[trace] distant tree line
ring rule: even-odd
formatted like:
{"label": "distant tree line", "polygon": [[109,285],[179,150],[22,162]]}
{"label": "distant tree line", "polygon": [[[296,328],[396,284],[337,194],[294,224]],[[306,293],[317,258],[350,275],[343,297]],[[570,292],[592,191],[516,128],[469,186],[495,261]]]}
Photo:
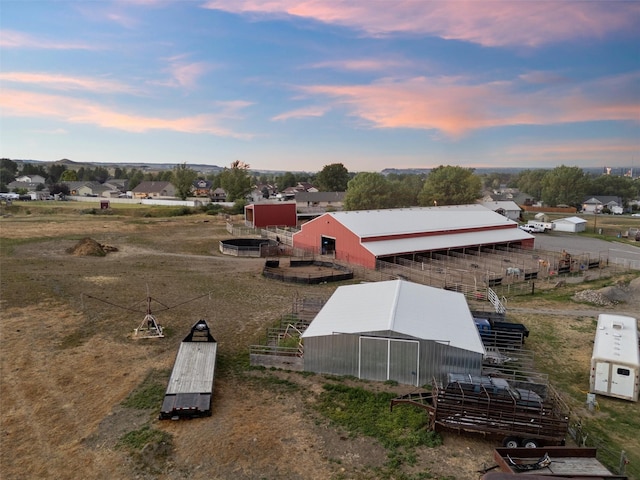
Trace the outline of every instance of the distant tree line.
{"label": "distant tree line", "polygon": [[68,169],[64,163],[38,164],[17,162],[3,157],[0,161],[0,191],[7,191],[7,185],[20,175],[39,175],[46,179],[44,184],[51,189],[61,189],[61,181],[90,181],[103,183],[112,178],[128,180],[128,188],[132,189],[144,181],[170,181],[175,185],[179,196],[185,199],[189,194],[193,183],[198,177],[210,181],[213,189],[220,187],[227,193],[227,201],[242,202],[255,186],[265,186],[265,197],[269,194],[267,186],[278,192],[302,183],[310,183],[321,191],[346,191],[345,206],[346,210],[396,208],[416,206],[454,205],[473,203],[482,197],[482,191],[496,191],[503,186],[515,188],[531,196],[533,202],[540,201],[549,206],[567,205],[579,208],[586,195],[620,196],[625,207],[632,200],[640,197],[640,180],[622,176],[586,174],[580,167],[559,166],[552,169],[526,169],[516,174],[500,172],[477,174],[474,169],[457,166],[438,166],[426,174],[412,174],[364,172],[352,173],[341,163],[327,164],[318,173],[294,172],[253,174],[248,164],[237,160],[218,173],[201,175],[183,163],[170,170],[150,171],[145,169],[117,167],[110,171],[102,166]]}

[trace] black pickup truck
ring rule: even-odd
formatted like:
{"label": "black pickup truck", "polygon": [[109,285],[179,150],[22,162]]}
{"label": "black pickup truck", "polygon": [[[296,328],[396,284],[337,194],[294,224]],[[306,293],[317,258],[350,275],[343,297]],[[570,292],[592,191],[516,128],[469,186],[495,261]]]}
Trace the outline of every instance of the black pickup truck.
{"label": "black pickup truck", "polygon": [[520,346],[524,345],[526,339],[529,335],[529,331],[524,324],[506,321],[503,315],[490,312],[474,311],[472,314],[476,325],[483,341],[486,346]]}

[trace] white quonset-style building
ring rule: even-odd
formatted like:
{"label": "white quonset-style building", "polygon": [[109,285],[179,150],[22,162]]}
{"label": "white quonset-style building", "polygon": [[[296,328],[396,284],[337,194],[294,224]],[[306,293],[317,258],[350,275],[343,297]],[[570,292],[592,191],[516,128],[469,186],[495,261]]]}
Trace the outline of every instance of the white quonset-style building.
{"label": "white quonset-style building", "polygon": [[378,261],[394,262],[400,257],[412,260],[421,255],[428,257],[430,253],[447,254],[452,251],[463,252],[469,249],[500,247],[512,247],[533,248],[535,237],[519,229],[516,222],[479,204],[418,208],[331,212],[322,215],[302,225],[301,230],[293,235],[293,247],[333,256],[337,260],[374,269]]}
{"label": "white quonset-style building", "polygon": [[480,375],[485,349],[464,296],[458,293],[400,280],[339,286],[302,335],[304,343],[304,371],[353,376],[363,379],[378,381],[392,380],[404,384],[419,386],[431,383],[433,376],[441,381],[450,373]]}
{"label": "white quonset-style building", "polygon": [[576,216],[571,217],[563,218],[555,220],[552,222],[554,226],[554,231],[561,232],[567,232],[576,233],[585,231],[586,227],[587,221],[581,218]]}

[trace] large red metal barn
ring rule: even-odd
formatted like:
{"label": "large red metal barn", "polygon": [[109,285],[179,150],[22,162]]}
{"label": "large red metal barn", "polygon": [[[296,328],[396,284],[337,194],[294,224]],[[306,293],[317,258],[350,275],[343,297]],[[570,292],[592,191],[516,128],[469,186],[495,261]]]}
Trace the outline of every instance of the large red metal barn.
{"label": "large red metal barn", "polygon": [[479,204],[418,208],[335,212],[327,213],[302,225],[301,230],[293,235],[293,246],[320,254],[332,255],[338,260],[374,269],[378,260],[395,262],[396,257],[411,258],[416,255],[432,252],[444,252],[491,246],[515,246],[533,249],[535,237],[517,228],[517,223]]}

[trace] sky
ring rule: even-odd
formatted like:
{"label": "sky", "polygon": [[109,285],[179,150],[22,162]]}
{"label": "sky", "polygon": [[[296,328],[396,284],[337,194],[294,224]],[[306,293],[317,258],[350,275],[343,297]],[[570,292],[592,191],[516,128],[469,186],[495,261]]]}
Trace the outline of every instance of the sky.
{"label": "sky", "polygon": [[319,172],[326,165],[341,163],[351,172],[457,165],[470,168],[634,167],[640,172],[640,1],[330,0],[93,0],[0,0],[0,158],[53,161],[65,158],[79,162],[201,164],[227,167],[237,159],[258,170]]}

